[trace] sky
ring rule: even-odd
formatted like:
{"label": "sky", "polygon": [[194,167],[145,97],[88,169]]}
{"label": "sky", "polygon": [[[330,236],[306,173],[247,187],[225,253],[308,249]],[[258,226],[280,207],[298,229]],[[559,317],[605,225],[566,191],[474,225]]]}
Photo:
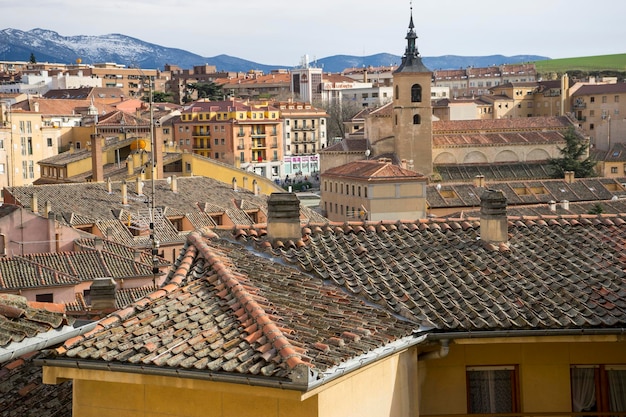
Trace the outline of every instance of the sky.
{"label": "sky", "polygon": [[0,0],[0,29],[30,30],[36,28],[52,30],[63,36],[121,34],[166,47],[179,48],[206,57],[224,54],[268,65],[298,65],[306,54],[312,60],[337,55],[367,56],[379,53],[403,54],[406,44],[405,37],[412,8],[419,51],[422,57],[449,55],[475,56],[494,55],[539,55],[551,58],[561,58],[626,53],[626,1],[622,0],[532,0],[518,1],[496,0],[449,0],[445,1],[403,0],[316,0],[303,2],[298,0],[218,0],[200,1],[178,0],[28,0],[24,1]]}

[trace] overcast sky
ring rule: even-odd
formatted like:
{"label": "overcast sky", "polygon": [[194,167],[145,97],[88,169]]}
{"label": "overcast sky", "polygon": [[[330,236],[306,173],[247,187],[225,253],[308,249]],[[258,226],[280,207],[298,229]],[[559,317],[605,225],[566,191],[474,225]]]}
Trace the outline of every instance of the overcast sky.
{"label": "overcast sky", "polygon": [[[0,29],[12,28],[23,30],[38,28],[53,30],[64,36],[119,33],[163,46],[178,48],[206,57],[225,54],[267,65],[297,65],[305,54],[311,59],[343,54],[361,56],[379,53],[403,54],[410,10],[410,0],[375,1],[371,0],[322,0],[302,2],[298,0],[215,0],[203,1],[167,0],[23,0],[0,0]],[[412,6],[420,53],[424,57],[448,55],[477,56],[499,54],[507,56],[529,54],[558,58],[626,53],[626,0],[529,0],[521,1],[493,0],[465,0],[431,1],[414,0]]]}

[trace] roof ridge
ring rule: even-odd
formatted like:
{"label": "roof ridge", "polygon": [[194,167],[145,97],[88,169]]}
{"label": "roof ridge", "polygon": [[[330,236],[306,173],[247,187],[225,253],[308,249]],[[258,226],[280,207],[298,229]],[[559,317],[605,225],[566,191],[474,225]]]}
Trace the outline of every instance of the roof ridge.
{"label": "roof ridge", "polygon": [[285,361],[290,369],[294,369],[299,365],[306,365],[308,368],[310,365],[304,361],[278,325],[272,320],[271,315],[267,313],[263,307],[257,302],[255,298],[238,279],[236,275],[224,261],[225,256],[221,256],[213,251],[204,238],[213,239],[219,236],[212,232],[205,233],[204,236],[196,232],[192,232],[189,236],[190,243],[198,249],[199,253],[209,264],[217,274],[219,278],[241,305],[271,343],[272,345]]}

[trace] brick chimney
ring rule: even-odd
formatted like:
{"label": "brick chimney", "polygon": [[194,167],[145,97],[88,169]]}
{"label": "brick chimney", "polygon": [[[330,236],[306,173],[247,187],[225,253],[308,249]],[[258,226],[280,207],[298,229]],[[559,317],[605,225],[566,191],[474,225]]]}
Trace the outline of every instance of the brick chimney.
{"label": "brick chimney", "polygon": [[96,134],[91,134],[91,149],[92,171],[92,182],[100,182],[104,181],[103,163],[102,146],[101,138]]}
{"label": "brick chimney", "polygon": [[116,308],[115,302],[116,290],[116,283],[112,278],[108,277],[109,278],[95,278],[90,287],[91,309],[99,311],[114,311]]}
{"label": "brick chimney", "polygon": [[268,212],[267,229],[268,235],[271,240],[292,240],[296,241],[301,239],[302,235],[300,223],[300,202],[295,193],[272,193],[267,201],[268,207]]}
{"label": "brick chimney", "polygon": [[480,225],[480,237],[483,242],[496,244],[508,242],[508,225],[506,209],[506,198],[501,190],[486,189],[481,196]]}

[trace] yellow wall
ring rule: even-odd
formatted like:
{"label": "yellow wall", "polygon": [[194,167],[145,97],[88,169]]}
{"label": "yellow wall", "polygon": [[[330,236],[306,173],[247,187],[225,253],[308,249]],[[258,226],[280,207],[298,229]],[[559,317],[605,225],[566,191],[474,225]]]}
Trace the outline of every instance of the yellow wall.
{"label": "yellow wall", "polygon": [[537,340],[524,340],[519,343],[465,344],[451,344],[448,356],[441,359],[432,359],[419,362],[420,382],[420,415],[463,414],[467,413],[466,378],[466,366],[501,365],[518,365],[521,401],[521,412],[571,412],[570,377],[570,364],[626,364],[626,340],[617,341],[613,338],[605,338],[606,342],[591,342],[592,339],[554,338],[551,343],[542,343]]}
{"label": "yellow wall", "polygon": [[187,176],[191,175],[186,170],[187,163],[191,164],[193,175],[209,177],[227,184],[232,185],[233,178],[236,179],[238,189],[244,189],[249,191],[253,191],[253,182],[256,180],[259,190],[259,194],[268,195],[274,192],[284,192],[283,189],[267,178],[244,171],[233,166],[207,159],[191,153],[183,153],[183,175]]}
{"label": "yellow wall", "polygon": [[160,376],[44,366],[44,383],[58,383],[66,379],[73,379],[73,415],[84,417],[101,417],[114,415],[121,417],[286,417],[344,417],[348,416],[371,417],[403,417],[414,416],[417,409],[417,369],[415,348],[382,360],[375,364],[328,383],[307,393],[276,388],[256,387],[245,384],[233,384]]}

